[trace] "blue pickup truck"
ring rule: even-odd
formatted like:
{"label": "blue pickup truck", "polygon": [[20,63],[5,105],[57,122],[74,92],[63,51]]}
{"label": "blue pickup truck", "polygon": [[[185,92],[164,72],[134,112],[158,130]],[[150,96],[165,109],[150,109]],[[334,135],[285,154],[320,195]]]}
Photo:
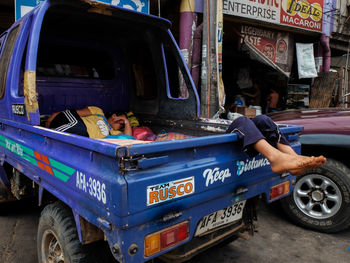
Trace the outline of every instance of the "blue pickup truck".
{"label": "blue pickup truck", "polygon": [[[228,122],[200,118],[199,96],[176,43],[169,29],[171,24],[163,19],[88,0],[49,0],[32,10],[0,36],[0,154],[1,202],[33,197],[38,198],[39,205],[43,206],[38,228],[37,244],[39,262],[90,262],[95,242],[106,242],[115,259],[121,262],[144,262],[160,256],[167,261],[181,262],[220,242],[232,240],[253,228],[253,222],[256,218],[256,201],[260,198],[269,203],[289,194],[292,189],[295,178],[288,174],[273,174],[267,160],[260,155],[251,159],[245,154],[235,134],[225,134]],[[188,135],[187,139],[147,142],[136,140],[98,140],[45,128],[45,122],[50,114],[69,108],[81,109],[87,106],[97,106],[108,112],[117,108],[127,111],[133,111],[141,123],[154,131]],[[298,138],[301,128],[297,126],[281,128],[296,151],[301,152]],[[179,74],[185,82],[187,90],[185,94],[179,91]]]}

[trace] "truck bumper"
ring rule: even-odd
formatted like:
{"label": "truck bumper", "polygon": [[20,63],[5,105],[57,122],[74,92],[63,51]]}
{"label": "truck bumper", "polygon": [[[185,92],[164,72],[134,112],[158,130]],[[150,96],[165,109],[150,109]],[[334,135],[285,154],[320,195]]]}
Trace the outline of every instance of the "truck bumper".
{"label": "truck bumper", "polygon": [[245,229],[245,224],[241,222],[235,224],[216,231],[207,235],[200,237],[196,237],[191,240],[191,242],[185,244],[167,253],[160,256],[159,258],[164,261],[168,263],[178,263],[186,261],[198,254],[209,248],[219,244],[226,244],[233,241],[238,238],[240,233]]}

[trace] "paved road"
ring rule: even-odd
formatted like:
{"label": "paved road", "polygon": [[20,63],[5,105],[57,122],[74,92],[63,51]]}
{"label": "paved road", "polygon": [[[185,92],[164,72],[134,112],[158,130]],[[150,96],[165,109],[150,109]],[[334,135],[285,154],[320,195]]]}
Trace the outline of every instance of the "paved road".
{"label": "paved road", "polygon": [[350,230],[337,234],[325,234],[303,229],[290,223],[277,204],[269,207],[263,206],[260,207],[258,215],[258,232],[248,241],[241,239],[231,243],[225,247],[212,249],[192,260],[191,263],[196,263],[203,262],[207,263],[211,262],[224,263],[234,262],[255,263],[287,263],[291,262],[296,263],[350,263]]}
{"label": "paved road", "polygon": [[[302,229],[288,222],[278,206],[267,207],[261,205],[259,215],[258,232],[248,241],[241,239],[223,247],[211,249],[205,253],[198,256],[191,260],[191,263],[227,263],[231,262],[258,263],[300,262],[321,263],[342,263],[350,262],[350,230],[337,234],[328,235]],[[0,204],[0,263],[37,263],[36,248],[36,233],[40,209],[28,203],[14,203],[11,205]]]}

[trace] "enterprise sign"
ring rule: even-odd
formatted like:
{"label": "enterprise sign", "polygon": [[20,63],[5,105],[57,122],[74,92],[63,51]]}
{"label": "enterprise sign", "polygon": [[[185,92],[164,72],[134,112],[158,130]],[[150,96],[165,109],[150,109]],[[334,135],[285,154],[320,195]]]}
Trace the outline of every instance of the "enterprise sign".
{"label": "enterprise sign", "polygon": [[313,31],[322,32],[323,2],[323,0],[223,0],[223,13],[226,14],[262,21],[282,25]]}

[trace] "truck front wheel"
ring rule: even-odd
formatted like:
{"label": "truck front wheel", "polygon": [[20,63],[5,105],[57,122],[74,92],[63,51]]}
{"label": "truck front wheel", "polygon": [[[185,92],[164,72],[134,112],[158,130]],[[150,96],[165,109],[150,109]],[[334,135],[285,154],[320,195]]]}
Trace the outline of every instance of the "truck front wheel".
{"label": "truck front wheel", "polygon": [[301,226],[318,231],[328,233],[334,233],[348,228],[350,224],[350,170],[339,161],[328,159],[324,165],[304,175],[298,177],[293,193],[287,197],[281,200],[282,207],[292,221]]}
{"label": "truck front wheel", "polygon": [[77,263],[88,262],[88,257],[87,252],[83,245],[79,241],[75,223],[71,209],[60,202],[56,202],[46,206],[43,210],[39,222],[37,240],[37,246],[39,263],[71,263],[75,262]]}

